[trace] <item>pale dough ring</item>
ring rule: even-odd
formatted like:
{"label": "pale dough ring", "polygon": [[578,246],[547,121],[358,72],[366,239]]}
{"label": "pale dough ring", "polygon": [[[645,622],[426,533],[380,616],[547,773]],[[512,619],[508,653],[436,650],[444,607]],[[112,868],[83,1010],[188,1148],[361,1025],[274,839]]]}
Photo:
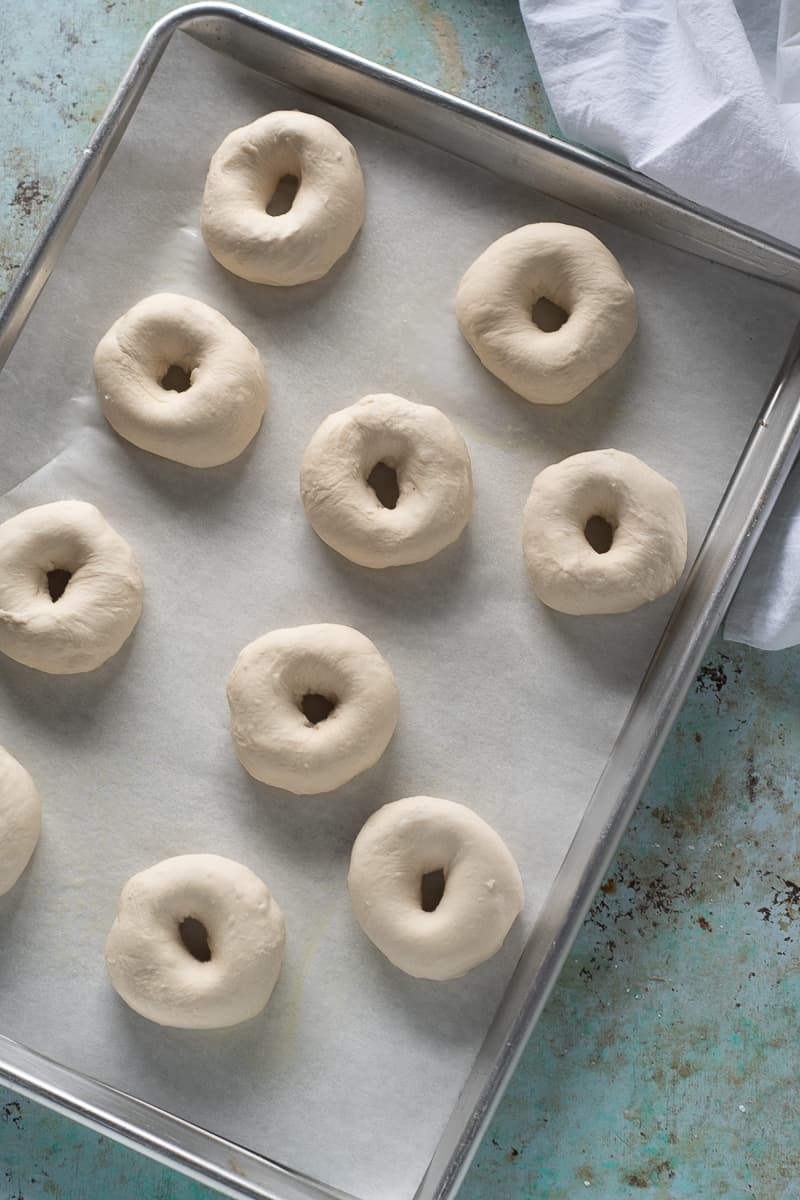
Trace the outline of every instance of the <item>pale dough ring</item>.
{"label": "pale dough ring", "polygon": [[124,1001],[139,1014],[161,1025],[182,1028],[209,1029],[230,1026],[256,1016],[268,1002],[281,970],[285,938],[284,916],[266,884],[248,868],[229,859],[211,854],[190,854],[167,859],[131,877],[121,891],[117,916],[106,940],[105,959],[112,984]]}
{"label": "pale dough ring", "polygon": [[246,646],[240,653],[228,680],[227,693],[231,717],[231,731],[239,761],[256,780],[298,794],[315,794],[335,789],[374,765],[382,755],[393,734],[399,714],[399,695],[390,666],[367,637],[352,628],[329,623],[274,630]]}
{"label": "pale dough ring", "polygon": [[[363,566],[379,568],[409,564],[428,559],[459,538],[472,512],[471,462],[465,442],[451,421],[438,409],[389,394],[366,396],[351,406],[325,418],[306,448],[301,468],[300,483],[302,499],[312,528],[327,544],[348,559]],[[395,472],[398,491],[395,507],[385,507],[368,481],[378,463]]]}
{"label": "pale dough ring", "polygon": [[138,564],[128,543],[112,528],[93,505],[78,501],[61,501],[28,509],[0,525],[0,652],[25,665],[52,674],[69,674],[93,670],[117,653],[138,622],[142,607],[143,582]]}
{"label": "pale dough ring", "polygon": [[216,467],[238,457],[258,432],[268,399],[267,377],[258,352],[246,336],[216,310],[196,299],[162,292],[138,302],[113,324],[98,344],[94,357],[95,382],[104,416],[119,435],[148,452],[195,468]]}
{"label": "pale dough ring", "polygon": [[[612,253],[586,229],[562,224],[540,223],[522,227],[496,240],[467,270],[457,291],[456,314],[462,333],[485,367],[515,392],[532,403],[554,405],[570,401],[616,363],[632,339],[637,327],[637,309],[634,291]],[[565,311],[566,321],[554,332],[546,332],[536,324],[531,310],[543,298]]]}
{"label": "pale dough ring", "polygon": [[[523,527],[523,550],[531,585],[538,598],[555,610],[577,615],[627,612],[662,595],[674,586],[684,569],[687,553],[687,523],[683,502],[675,485],[632,455],[612,449],[580,453],[546,468],[535,479],[524,510]],[[599,553],[587,539],[587,523],[594,517],[606,523],[606,535],[612,539],[609,550]]]}
{"label": "pale dough ring", "polygon": [[[393,964],[414,977],[436,980],[456,979],[497,953],[524,903],[523,885],[515,860],[499,835],[471,809],[451,801],[420,795],[384,805],[367,820],[353,845],[348,882],[354,913],[364,933]],[[423,906],[423,876],[441,871],[444,885],[438,904],[429,912]]]}
{"label": "pale dough ring", "polygon": [[0,747],[0,896],[9,891],[17,881],[31,858],[39,837],[41,824],[41,802],[35,785],[28,771],[2,747]]}
{"label": "pale dough ring", "polygon": [[[229,134],[212,157],[205,186],[201,217],[203,237],[213,257],[230,272],[253,283],[290,286],[322,278],[349,248],[364,220],[364,183],[356,151],[351,144],[331,123],[310,114],[296,111],[275,111]],[[297,191],[289,211],[275,217],[266,211],[280,180],[288,175],[298,181]]]}

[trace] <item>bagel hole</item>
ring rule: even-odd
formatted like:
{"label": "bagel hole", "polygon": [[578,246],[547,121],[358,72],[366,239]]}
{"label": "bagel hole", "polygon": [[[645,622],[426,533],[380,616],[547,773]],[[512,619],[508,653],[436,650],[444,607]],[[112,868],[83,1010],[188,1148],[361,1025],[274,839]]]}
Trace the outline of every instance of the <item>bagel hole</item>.
{"label": "bagel hole", "polygon": [[178,364],[171,364],[160,380],[160,384],[163,389],[178,392],[183,392],[187,390],[191,387],[191,380],[190,373]]}
{"label": "bagel hole", "polygon": [[299,180],[295,175],[287,174],[280,178],[266,206],[266,213],[272,217],[283,215],[291,210],[299,187]]}
{"label": "bagel hole", "polygon": [[300,702],[300,708],[303,714],[312,725],[316,725],[327,719],[336,707],[337,699],[327,697],[319,693],[305,693]]}
{"label": "bagel hole", "polygon": [[396,470],[388,464],[382,461],[374,466],[367,478],[367,484],[374,492],[379,502],[384,508],[392,509],[396,507],[399,497],[399,484]]}
{"label": "bagel hole", "polygon": [[437,909],[444,895],[446,881],[443,868],[439,868],[432,871],[424,873],[421,878],[420,893],[421,908],[425,912],[432,912]]}
{"label": "bagel hole", "polygon": [[555,332],[567,321],[569,314],[559,306],[545,297],[540,297],[533,306],[531,314],[534,323],[541,332]]}
{"label": "bagel hole", "polygon": [[204,924],[196,918],[188,916],[179,923],[179,933],[183,945],[190,955],[198,961],[204,963],[210,961],[212,956],[208,936],[208,932]]}
{"label": "bagel hole", "polygon": [[603,516],[593,515],[586,523],[584,530],[584,535],[591,548],[598,554],[605,554],[611,549],[614,537],[614,528]]}
{"label": "bagel hole", "polygon": [[49,594],[52,602],[58,601],[63,595],[72,577],[72,572],[62,568],[55,568],[47,572],[47,585]]}

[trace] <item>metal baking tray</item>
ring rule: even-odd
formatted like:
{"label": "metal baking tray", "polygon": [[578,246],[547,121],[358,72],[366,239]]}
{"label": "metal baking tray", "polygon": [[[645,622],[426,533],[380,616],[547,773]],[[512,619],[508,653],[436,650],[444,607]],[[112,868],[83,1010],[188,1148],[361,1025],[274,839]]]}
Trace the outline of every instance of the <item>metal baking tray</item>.
{"label": "metal baking tray", "polygon": [[[176,11],[157,24],[146,39],[15,282],[0,315],[0,367],[5,362],[95,186],[113,154],[171,38],[182,32],[282,83],[494,172],[498,176],[649,238],[796,293],[800,292],[800,256],[793,250],[683,202],[625,170],[428,87],[237,8],[222,4],[198,4]],[[800,333],[795,334],[688,576],[604,770],[416,1194],[416,1200],[444,1200],[455,1193],[518,1058],[544,1004],[639,797],[709,639],[722,616],[800,446]],[[0,1077],[9,1085],[235,1196],[301,1200],[344,1195],[336,1190],[53,1061],[0,1036]]]}

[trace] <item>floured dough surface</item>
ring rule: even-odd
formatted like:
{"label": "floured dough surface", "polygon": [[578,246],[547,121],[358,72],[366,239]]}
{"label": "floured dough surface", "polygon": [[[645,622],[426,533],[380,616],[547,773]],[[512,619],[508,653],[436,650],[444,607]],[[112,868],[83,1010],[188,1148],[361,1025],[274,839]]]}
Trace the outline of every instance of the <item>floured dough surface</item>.
{"label": "floured dough surface", "polygon": [[100,341],[94,355],[95,382],[104,416],[119,435],[145,451],[189,466],[203,468],[219,466],[239,456],[258,432],[268,399],[267,377],[258,352],[249,339],[217,310],[193,298],[171,293],[159,293],[141,300],[115,322]]}
{"label": "floured dough surface", "polygon": [[[311,114],[297,111],[276,111],[228,134],[211,160],[203,196],[201,219],[203,236],[212,255],[226,269],[250,282],[291,287],[323,277],[348,249],[363,223],[365,207],[363,178],[355,148],[332,124]],[[289,211],[274,216],[267,211],[280,180],[288,177],[297,181],[297,190]]]}
{"label": "floured dough surface", "polygon": [[0,651],[16,661],[50,674],[68,674],[94,670],[118,651],[134,629],[142,610],[143,580],[132,548],[109,524],[95,506],[80,501],[66,500],[27,509],[0,525]]}
{"label": "floured dough surface", "polygon": [[[391,394],[366,395],[356,403],[327,417],[312,437],[303,456],[300,479],[301,496],[310,523],[321,539],[349,560],[368,567],[379,568],[417,563],[429,559],[461,536],[472,512],[472,478],[470,456],[463,437],[441,410]],[[379,470],[390,476],[393,492],[389,497],[375,478]]]}
{"label": "floured dough surface", "polygon": [[[687,527],[685,509],[677,487],[633,455],[613,449],[579,453],[547,468],[536,477],[523,513],[523,550],[531,585],[538,598],[555,610],[578,615],[627,612],[664,594],[675,585],[683,572],[687,554]],[[600,521],[608,548],[599,551],[591,545],[592,525]]]}
{"label": "floured dough surface", "polygon": [[274,630],[246,646],[240,653],[229,678],[227,689],[233,741],[240,762],[256,780],[298,794],[315,794],[334,790],[377,763],[392,738],[399,714],[399,694],[390,666],[372,642],[355,628],[332,624],[317,624]]}
{"label": "floured dough surface", "polygon": [[[363,932],[394,965],[414,977],[436,980],[455,979],[497,953],[524,904],[523,884],[517,865],[502,839],[480,816],[462,804],[429,796],[416,796],[384,805],[367,820],[354,843],[347,880],[354,912]],[[425,878],[439,874],[437,893],[426,895],[431,880]]]}
{"label": "floured dough surface", "polygon": [[5,894],[14,886],[30,860],[38,840],[41,826],[41,802],[34,782],[27,770],[4,748],[0,746],[0,895]]}
{"label": "floured dough surface", "polygon": [[[535,404],[558,405],[572,400],[618,361],[637,329],[637,308],[634,290],[611,252],[591,232],[576,226],[544,222],[521,227],[493,242],[466,271],[457,290],[456,311],[461,332],[485,367],[516,393]],[[547,331],[536,324],[535,305],[544,299],[561,310],[566,318],[559,328]]]}
{"label": "floured dough surface", "polygon": [[106,962],[112,984],[124,1001],[139,1014],[161,1025],[190,1029],[225,1028],[256,1016],[268,1002],[281,970],[286,930],[282,912],[266,884],[249,867],[214,854],[193,854],[169,858],[131,877],[121,891],[118,913],[106,942]]}

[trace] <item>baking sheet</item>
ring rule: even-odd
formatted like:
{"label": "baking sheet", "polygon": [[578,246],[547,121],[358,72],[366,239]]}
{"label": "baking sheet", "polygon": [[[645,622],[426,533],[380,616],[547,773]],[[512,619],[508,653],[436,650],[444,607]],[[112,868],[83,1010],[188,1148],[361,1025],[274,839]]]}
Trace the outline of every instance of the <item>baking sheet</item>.
{"label": "baking sheet", "polygon": [[[671,597],[629,616],[580,620],[544,610],[528,593],[519,543],[522,507],[535,472],[570,452],[611,445],[636,453],[679,484],[688,507],[692,552],[697,548],[798,317],[798,297],[631,235],[277,85],[179,35],[169,50],[0,379],[0,517],[64,496],[92,500],[135,547],[147,581],[146,611],[135,635],[112,662],[88,677],[47,677],[5,660],[0,665],[0,740],[34,772],[46,803],[44,832],[30,871],[0,905],[0,1030],[25,1044],[324,1181],[372,1200],[409,1197],[425,1169],[535,916],[557,871],[670,609]],[[283,974],[266,1013],[236,1030],[207,1033],[160,1030],[127,1010],[105,980],[102,950],[120,886],[130,874],[170,854],[213,850],[244,862],[268,880],[286,913],[288,936]],[[465,801],[495,825],[517,856],[527,888],[526,910],[499,956],[459,982],[427,984],[397,973],[363,938],[350,913],[345,884],[349,845],[367,814],[386,800],[425,791]],[[457,332],[452,298],[462,271],[493,238],[523,222],[569,220],[594,230],[620,258],[639,295],[642,328],[620,365],[571,406],[550,411],[531,408],[486,375]],[[323,416],[373,390],[438,404],[457,422],[473,454],[476,512],[463,540],[427,564],[382,573],[349,565],[317,540],[304,519],[296,478],[304,445]],[[334,794],[306,799],[264,789],[241,771],[230,744],[223,682],[241,646],[269,628],[325,619],[353,625],[372,637],[394,667],[403,700],[398,734],[378,767]],[[99,417],[91,380],[91,351],[113,317],[157,289],[182,291],[217,306],[259,346],[267,363],[273,395],[262,433],[240,461],[199,473],[153,458],[116,439]],[[356,144],[367,179],[369,217],[352,253],[320,283],[289,290],[259,288],[229,276],[210,259],[198,233],[198,209],[208,158],[228,130],[276,107],[300,107],[331,118]]]}

